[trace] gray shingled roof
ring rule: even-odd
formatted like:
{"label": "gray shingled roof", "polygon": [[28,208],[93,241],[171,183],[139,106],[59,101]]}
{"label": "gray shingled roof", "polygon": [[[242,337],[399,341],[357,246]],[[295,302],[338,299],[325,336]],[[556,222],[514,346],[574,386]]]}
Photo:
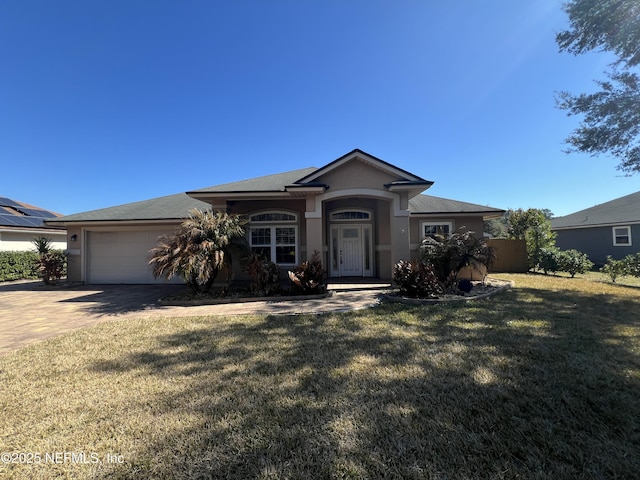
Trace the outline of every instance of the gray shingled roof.
{"label": "gray shingled roof", "polygon": [[458,213],[489,214],[494,214],[498,215],[502,214],[504,210],[486,206],[422,194],[421,194],[409,200],[409,209],[412,214],[437,214],[441,213],[446,214]]}
{"label": "gray shingled roof", "polygon": [[54,219],[48,220],[49,224],[72,222],[97,221],[155,220],[172,219],[182,219],[188,217],[189,211],[193,209],[207,210],[211,208],[210,204],[194,199],[183,193],[172,195],[100,209],[74,214]]}
{"label": "gray shingled roof", "polygon": [[285,191],[285,187],[293,184],[298,180],[316,171],[317,167],[307,167],[307,168],[269,175],[209,187],[193,191],[187,193],[212,193],[235,192],[256,192],[279,191]]}
{"label": "gray shingled roof", "polygon": [[640,223],[640,191],[632,194],[621,197],[562,217],[555,218],[551,220],[552,228],[557,229],[584,227],[603,225],[630,223]]}

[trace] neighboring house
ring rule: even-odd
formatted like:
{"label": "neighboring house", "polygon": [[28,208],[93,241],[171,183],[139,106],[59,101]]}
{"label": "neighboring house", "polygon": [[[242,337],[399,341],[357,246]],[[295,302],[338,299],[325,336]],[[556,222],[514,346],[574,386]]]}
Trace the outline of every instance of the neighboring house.
{"label": "neighboring house", "polygon": [[52,248],[62,250],[66,249],[67,234],[63,225],[56,226],[46,225],[43,221],[61,216],[59,214],[4,197],[0,197],[0,251],[21,251],[36,250],[32,240],[36,237],[46,237],[50,239]]}
{"label": "neighboring house", "polygon": [[629,254],[640,252],[640,191],[632,194],[561,217],[551,219],[552,228],[557,234],[556,245],[562,249],[575,249],[587,254],[596,265],[603,265],[608,255],[618,260]]}
{"label": "neighboring house", "polygon": [[172,232],[192,208],[217,210],[245,215],[247,219],[247,238],[253,250],[263,254],[283,268],[288,268],[309,258],[314,251],[321,252],[324,265],[330,277],[372,277],[390,279],[394,262],[417,257],[419,245],[424,236],[436,233],[449,234],[463,226],[483,236],[483,219],[502,215],[504,210],[420,194],[434,183],[357,149],[320,168],[313,167],[250,179],[124,205],[71,215],[47,222],[67,227],[69,243],[69,279],[93,283],[150,283],[154,281],[148,265],[148,251],[154,246],[159,235]]}

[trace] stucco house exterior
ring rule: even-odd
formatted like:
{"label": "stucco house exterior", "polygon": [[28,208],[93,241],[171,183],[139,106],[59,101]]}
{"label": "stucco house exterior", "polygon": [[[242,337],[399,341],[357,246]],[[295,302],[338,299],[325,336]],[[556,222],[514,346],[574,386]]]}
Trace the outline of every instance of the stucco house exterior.
{"label": "stucco house exterior", "polygon": [[68,279],[90,283],[154,283],[148,263],[148,251],[154,246],[159,235],[169,233],[194,209],[211,209],[244,215],[248,221],[246,232],[252,250],[261,252],[284,269],[303,262],[315,251],[320,251],[329,277],[373,277],[390,280],[394,262],[417,257],[419,244],[426,234],[451,233],[464,226],[482,236],[484,219],[502,215],[503,210],[495,208],[420,194],[434,183],[357,149],[319,168],[312,167],[224,184],[164,197],[66,216],[47,223],[66,227],[68,234]]}
{"label": "stucco house exterior", "polygon": [[54,226],[45,224],[45,220],[61,216],[59,214],[19,201],[4,197],[0,197],[0,251],[34,251],[35,247],[32,240],[36,237],[45,237],[50,239],[52,249],[66,250],[66,232],[63,225]]}
{"label": "stucco house exterior", "polygon": [[629,254],[640,252],[640,191],[561,217],[551,219],[552,228],[557,234],[556,245],[562,249],[575,249],[587,254],[596,265],[603,265],[609,255],[616,259],[620,259]]}

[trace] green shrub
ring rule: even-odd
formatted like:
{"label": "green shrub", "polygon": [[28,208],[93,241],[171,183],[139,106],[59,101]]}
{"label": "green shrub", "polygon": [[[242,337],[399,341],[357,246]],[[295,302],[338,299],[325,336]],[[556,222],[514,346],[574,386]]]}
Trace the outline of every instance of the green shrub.
{"label": "green shrub", "polygon": [[587,255],[574,249],[563,251],[559,251],[557,255],[558,270],[560,271],[569,273],[573,279],[576,273],[583,274],[590,270],[594,264],[590,260]]}
{"label": "green shrub", "polygon": [[37,262],[39,257],[35,251],[0,251],[0,281],[11,281],[27,279],[35,279],[39,278],[39,274]]}
{"label": "green shrub", "polygon": [[559,270],[559,258],[560,250],[555,247],[544,247],[539,250],[537,254],[537,264],[538,268],[542,270],[546,276],[549,272],[554,273]]}
{"label": "green shrub", "polygon": [[45,237],[34,237],[32,242],[35,247],[38,254],[38,259],[36,263],[40,278],[44,281],[45,285],[53,285],[56,281],[66,275],[66,255],[61,250],[53,250],[51,247],[52,240]]}
{"label": "green shrub", "polygon": [[314,251],[310,259],[288,272],[292,285],[292,290],[296,293],[307,294],[322,293],[326,291],[326,276],[320,258],[320,252]]}
{"label": "green shrub", "polygon": [[607,256],[607,260],[604,266],[599,270],[603,273],[609,276],[610,279],[614,284],[618,278],[629,275],[628,263],[624,260],[619,260],[615,259],[610,256]]}
{"label": "green shrub", "polygon": [[280,276],[280,272],[278,266],[274,263],[255,253],[251,253],[244,261],[244,271],[250,276],[250,289],[251,293],[261,296],[269,296],[279,293],[281,289]]}
{"label": "green shrub", "polygon": [[432,265],[425,261],[418,261],[412,262],[403,260],[394,264],[393,277],[393,281],[398,287],[401,295],[416,298],[431,298],[436,297],[444,293],[444,286],[439,280]]}
{"label": "green shrub", "polygon": [[627,271],[629,275],[636,277],[640,277],[640,252],[635,254],[630,254],[626,256],[623,260],[626,264]]}

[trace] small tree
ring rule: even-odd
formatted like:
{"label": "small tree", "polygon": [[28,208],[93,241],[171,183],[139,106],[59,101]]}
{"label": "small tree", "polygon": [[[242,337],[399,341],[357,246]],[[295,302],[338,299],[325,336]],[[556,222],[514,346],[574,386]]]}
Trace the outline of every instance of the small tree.
{"label": "small tree", "polygon": [[560,250],[555,247],[546,247],[542,248],[538,254],[538,268],[542,270],[546,276],[549,272],[554,273],[560,270],[560,265],[559,260]]}
{"label": "small tree", "polygon": [[607,256],[607,260],[604,266],[599,270],[603,273],[609,276],[610,279],[614,284],[618,278],[629,275],[629,271],[627,263],[625,260],[619,260],[615,259],[610,256]]}
{"label": "small tree", "polygon": [[507,211],[508,233],[510,238],[526,240],[529,269],[540,268],[541,256],[544,249],[555,248],[555,243],[556,233],[551,230],[551,224],[550,219],[552,215],[549,210],[535,209],[530,209],[526,210],[519,209]]}
{"label": "small tree", "polygon": [[574,249],[563,251],[559,251],[557,257],[558,267],[559,271],[566,272],[570,274],[572,278],[577,274],[583,274],[590,270],[594,265],[585,253],[580,252]]}
{"label": "small tree", "polygon": [[578,252],[580,251],[572,249],[570,250],[563,250],[558,253],[558,260],[559,270],[562,272],[566,272],[571,275],[571,278],[575,277],[577,272],[578,273],[582,274],[587,272],[593,268],[593,262],[589,258],[586,253]]}
{"label": "small tree", "polygon": [[244,255],[248,250],[247,242],[244,233],[244,221],[239,215],[208,211],[204,212],[196,209],[191,211],[189,216],[172,235],[160,237],[157,246],[150,250],[150,263],[154,277],[168,279],[178,276],[182,276],[194,292],[209,292],[220,271],[226,269],[228,273],[226,280],[227,284],[231,281],[233,255]]}

